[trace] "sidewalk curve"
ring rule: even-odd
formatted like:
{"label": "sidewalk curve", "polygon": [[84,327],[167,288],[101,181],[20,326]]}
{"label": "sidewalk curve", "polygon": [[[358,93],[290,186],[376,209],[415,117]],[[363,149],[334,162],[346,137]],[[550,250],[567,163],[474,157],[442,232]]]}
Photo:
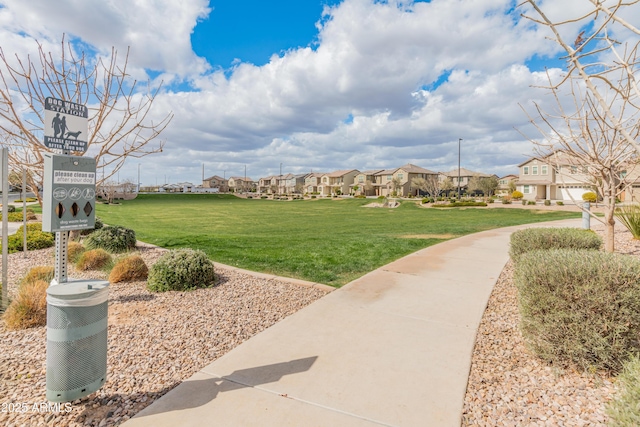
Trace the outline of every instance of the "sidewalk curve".
{"label": "sidewalk curve", "polygon": [[580,227],[581,219],[573,219],[490,230],[447,241],[414,253],[371,272],[324,297],[253,337],[204,368],[125,423],[125,427],[158,426],[461,426],[461,416],[477,329],[496,281],[508,259],[509,236],[514,230],[531,227],[567,226]]}

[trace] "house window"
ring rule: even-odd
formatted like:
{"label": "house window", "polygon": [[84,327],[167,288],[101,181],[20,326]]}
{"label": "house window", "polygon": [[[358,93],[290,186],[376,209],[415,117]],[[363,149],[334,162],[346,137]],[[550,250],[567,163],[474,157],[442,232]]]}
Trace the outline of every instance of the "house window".
{"label": "house window", "polygon": [[523,175],[529,175],[529,168],[528,166],[524,166],[523,169]]}
{"label": "house window", "polygon": [[326,183],[324,184],[328,183],[328,177],[323,177],[323,183]]}
{"label": "house window", "polygon": [[386,178],[387,181],[391,181],[392,179],[392,175],[387,175]]}
{"label": "house window", "polygon": [[541,175],[547,175],[548,173],[548,169],[547,165],[542,165],[541,168]]}
{"label": "house window", "polygon": [[523,193],[526,194],[530,194],[530,186],[528,185],[524,185],[523,188]]}
{"label": "house window", "polygon": [[402,180],[403,178],[403,174],[399,174],[397,175],[398,179]]}
{"label": "house window", "polygon": [[534,175],[538,175],[538,166],[532,166],[532,174]]}
{"label": "house window", "polygon": [[577,173],[577,166],[571,166],[570,173],[573,174]]}
{"label": "house window", "polygon": [[358,182],[360,183],[364,182],[364,178],[363,176],[359,176],[358,178]]}

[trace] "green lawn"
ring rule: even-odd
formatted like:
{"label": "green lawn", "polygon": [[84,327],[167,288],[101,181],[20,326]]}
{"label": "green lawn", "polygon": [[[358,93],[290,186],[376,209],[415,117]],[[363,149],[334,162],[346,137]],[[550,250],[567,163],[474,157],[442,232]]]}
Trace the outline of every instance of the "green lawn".
{"label": "green lawn", "polygon": [[420,208],[412,201],[405,201],[397,209],[365,208],[361,206],[375,201],[362,199],[277,201],[254,199],[241,199],[227,195],[139,195],[136,199],[116,205],[97,204],[97,214],[106,224],[121,225],[136,230],[137,239],[167,248],[187,247],[203,250],[212,260],[246,269],[304,279],[336,286],[340,286],[376,268],[408,254],[450,238],[494,228],[527,223],[579,217],[576,212],[542,211],[525,209],[475,208],[440,209]]}

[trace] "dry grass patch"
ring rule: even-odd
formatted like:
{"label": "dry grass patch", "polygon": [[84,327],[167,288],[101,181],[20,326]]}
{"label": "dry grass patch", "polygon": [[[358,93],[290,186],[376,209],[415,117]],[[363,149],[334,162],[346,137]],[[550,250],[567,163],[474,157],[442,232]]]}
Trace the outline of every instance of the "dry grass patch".
{"label": "dry grass patch", "polygon": [[4,318],[7,328],[12,330],[29,328],[46,325],[47,304],[46,299],[47,294],[46,291],[49,286],[49,282],[42,280],[36,280],[29,282],[24,282],[20,285],[17,296],[11,303],[7,309]]}
{"label": "dry grass patch", "polygon": [[116,283],[126,281],[133,281],[146,280],[148,276],[148,268],[141,256],[134,254],[121,259],[116,263],[109,276],[109,281],[112,283]]}
{"label": "dry grass patch", "polygon": [[109,265],[112,260],[111,255],[102,249],[92,249],[94,250],[89,250],[81,254],[77,261],[75,265],[77,269],[82,271],[93,270],[99,270],[104,268]]}

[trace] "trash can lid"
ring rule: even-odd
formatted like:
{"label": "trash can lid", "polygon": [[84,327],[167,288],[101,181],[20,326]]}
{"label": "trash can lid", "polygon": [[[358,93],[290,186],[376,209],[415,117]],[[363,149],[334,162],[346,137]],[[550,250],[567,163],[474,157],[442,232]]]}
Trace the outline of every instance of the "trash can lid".
{"label": "trash can lid", "polygon": [[109,286],[109,282],[104,280],[90,279],[83,280],[73,280],[53,286],[49,286],[47,289],[47,295],[60,299],[72,299],[87,298],[92,296],[97,292],[101,291]]}

